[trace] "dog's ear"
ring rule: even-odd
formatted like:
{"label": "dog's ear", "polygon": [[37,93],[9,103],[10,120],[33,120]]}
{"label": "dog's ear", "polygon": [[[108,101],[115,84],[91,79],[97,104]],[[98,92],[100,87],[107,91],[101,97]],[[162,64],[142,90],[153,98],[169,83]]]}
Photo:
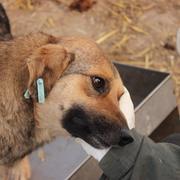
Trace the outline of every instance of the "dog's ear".
{"label": "dog's ear", "polygon": [[74,54],[70,53],[67,52],[61,45],[55,44],[47,44],[35,50],[29,58],[28,57],[27,63],[29,74],[28,88],[32,97],[35,95],[36,90],[36,80],[39,78],[43,78],[44,82],[46,97],[48,93],[49,93],[56,81],[60,78],[63,73],[74,59]]}

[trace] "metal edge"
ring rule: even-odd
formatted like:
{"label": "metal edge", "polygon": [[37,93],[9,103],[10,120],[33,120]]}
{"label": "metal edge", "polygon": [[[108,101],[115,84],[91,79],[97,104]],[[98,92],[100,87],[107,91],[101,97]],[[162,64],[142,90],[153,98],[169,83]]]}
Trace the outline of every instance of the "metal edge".
{"label": "metal edge", "polygon": [[71,178],[82,166],[83,165],[92,157],[89,155],[75,168],[68,176],[69,177],[67,177],[63,180],[69,180],[69,178]]}
{"label": "metal edge", "polygon": [[153,89],[154,90],[150,92],[144,99],[135,109],[135,113],[140,109],[141,109],[144,104],[153,96],[153,94],[157,92],[162,86],[164,84],[169,80],[171,80],[171,75],[169,74],[162,82]]}
{"label": "metal edge", "polygon": [[168,75],[170,75],[170,73],[166,72],[159,71],[155,69],[149,68],[148,69],[134,65],[127,64],[125,63],[121,63],[118,61],[115,60],[111,62],[114,63],[121,65],[135,68],[144,70],[149,71],[157,72],[158,73],[162,73]]}
{"label": "metal edge", "polygon": [[[143,105],[135,114],[140,122],[136,124],[136,130],[142,134],[148,136],[156,129],[159,127],[159,126],[177,106],[177,101],[176,97],[173,92],[173,81],[170,79],[168,79],[158,90],[154,92],[153,96],[148,99]],[[152,106],[152,102],[155,103],[155,108],[150,108],[152,107],[148,105],[151,104]],[[150,115],[151,114],[148,119],[146,115]],[[145,129],[142,129],[144,126],[141,125],[145,125]],[[161,107],[162,105],[163,103],[163,108]],[[157,113],[159,115],[154,115]],[[169,98],[164,98],[164,97],[168,97]],[[145,119],[143,118],[141,117],[145,117]],[[145,120],[145,124],[144,122]],[[154,124],[153,122],[154,120]]]}

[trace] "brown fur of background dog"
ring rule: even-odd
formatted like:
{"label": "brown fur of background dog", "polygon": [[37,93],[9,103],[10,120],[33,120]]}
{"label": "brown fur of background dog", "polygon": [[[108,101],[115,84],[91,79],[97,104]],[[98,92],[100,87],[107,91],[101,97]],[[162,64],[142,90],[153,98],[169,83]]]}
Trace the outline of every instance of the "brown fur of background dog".
{"label": "brown fur of background dog", "polygon": [[[56,38],[45,34],[40,33],[18,38],[7,42],[0,42],[0,132],[0,164],[4,173],[14,168],[17,173],[21,169],[19,177],[23,174],[27,179],[30,175],[27,160],[19,161],[38,147],[60,135],[67,135],[68,133],[64,128],[61,121],[64,115],[73,105],[77,104],[84,108],[89,113],[95,116],[97,111],[111,124],[116,124],[120,127],[127,127],[125,120],[119,109],[118,101],[123,92],[123,85],[117,71],[104,55],[94,42],[88,39],[80,38],[66,37]],[[90,77],[95,75],[103,77],[109,81],[108,91],[101,96],[94,90],[91,84]],[[44,104],[37,103],[36,80],[39,76],[43,78],[45,82],[46,100]],[[26,101],[23,95],[26,89],[29,89],[32,98]],[[28,169],[22,170],[23,165]],[[108,138],[113,138],[113,136],[109,136]],[[108,143],[113,140],[110,139]]]}

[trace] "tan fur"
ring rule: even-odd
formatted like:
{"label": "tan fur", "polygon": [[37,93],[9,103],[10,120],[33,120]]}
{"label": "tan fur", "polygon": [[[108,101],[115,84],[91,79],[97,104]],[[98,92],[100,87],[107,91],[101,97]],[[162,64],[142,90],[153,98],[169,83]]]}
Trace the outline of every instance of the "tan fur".
{"label": "tan fur", "polygon": [[[45,34],[40,33],[18,38],[11,41],[0,43],[0,125],[0,165],[6,167],[16,168],[24,164],[20,162],[21,165],[15,165],[18,161],[38,147],[60,135],[69,135],[62,127],[60,120],[62,119],[64,112],[74,104],[78,103],[84,106],[91,111],[99,111],[110,119],[112,119],[122,126],[126,123],[118,107],[118,99],[123,93],[123,89],[122,82],[116,70],[93,41],[88,39],[83,38],[67,37],[55,38]],[[90,79],[92,75],[100,76],[110,80],[110,92],[103,96],[99,97],[92,87]],[[35,85],[37,77],[41,77],[45,80],[46,100],[44,104],[37,103],[37,94]],[[32,100],[24,100],[23,93],[29,88]]]}

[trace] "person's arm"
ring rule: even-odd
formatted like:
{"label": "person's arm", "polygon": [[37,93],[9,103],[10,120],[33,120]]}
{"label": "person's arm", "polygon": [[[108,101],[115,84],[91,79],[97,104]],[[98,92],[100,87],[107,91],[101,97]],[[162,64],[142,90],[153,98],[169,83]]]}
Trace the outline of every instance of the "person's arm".
{"label": "person's arm", "polygon": [[99,164],[104,174],[100,179],[105,179],[105,177],[111,180],[118,180],[120,179],[124,180],[128,179],[135,180],[178,180],[180,179],[180,150],[179,146],[174,145],[165,143],[155,143],[149,138],[138,134],[135,130],[131,130],[131,135],[135,140],[131,143],[122,147],[118,146],[111,148],[101,160]]}

